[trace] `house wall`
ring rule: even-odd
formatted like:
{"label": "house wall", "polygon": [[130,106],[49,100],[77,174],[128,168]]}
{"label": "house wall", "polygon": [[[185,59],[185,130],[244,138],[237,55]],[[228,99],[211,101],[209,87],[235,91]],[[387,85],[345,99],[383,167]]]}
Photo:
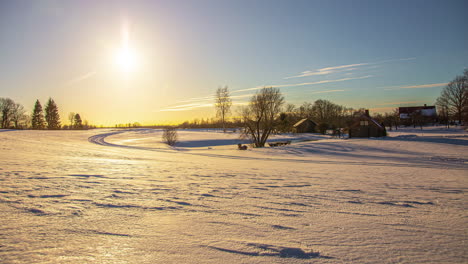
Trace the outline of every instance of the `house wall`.
{"label": "house wall", "polygon": [[311,123],[313,122],[306,122],[308,121],[304,122],[295,128],[297,134],[298,133],[310,133],[315,132],[315,124]]}
{"label": "house wall", "polygon": [[437,109],[434,108],[430,109],[423,109],[421,110],[421,114],[424,116],[430,117],[435,116],[437,115],[436,110]]}
{"label": "house wall", "polygon": [[354,138],[355,137],[379,137],[384,136],[384,131],[381,129],[377,127],[372,125],[367,126],[363,126],[357,125],[359,126],[352,127],[350,130],[350,137]]}

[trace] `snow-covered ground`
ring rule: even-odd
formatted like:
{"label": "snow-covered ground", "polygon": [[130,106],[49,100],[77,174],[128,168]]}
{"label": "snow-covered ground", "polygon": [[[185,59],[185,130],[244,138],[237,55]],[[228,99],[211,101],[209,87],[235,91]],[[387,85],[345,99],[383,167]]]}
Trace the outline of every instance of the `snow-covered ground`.
{"label": "snow-covered ground", "polygon": [[276,135],[271,141],[292,140],[294,144],[273,148],[237,150],[238,134],[206,130],[179,130],[180,143],[173,149],[161,143],[161,131],[149,129],[125,130],[57,131],[0,131],[0,263],[356,263],[468,263],[468,220],[467,206],[468,174],[468,134],[460,129],[433,127],[423,130],[410,128],[390,132],[390,137],[383,139],[336,139],[320,135]]}

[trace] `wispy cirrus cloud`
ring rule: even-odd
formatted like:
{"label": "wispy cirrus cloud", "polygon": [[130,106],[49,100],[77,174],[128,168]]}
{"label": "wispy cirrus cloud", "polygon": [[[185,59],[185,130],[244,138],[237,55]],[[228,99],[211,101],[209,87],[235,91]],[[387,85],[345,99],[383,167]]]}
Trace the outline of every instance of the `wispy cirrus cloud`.
{"label": "wispy cirrus cloud", "polygon": [[[213,107],[214,103],[215,96],[205,96],[203,97],[197,97],[191,98],[184,100],[178,101],[179,104],[174,105],[165,107],[155,111],[160,112],[185,111],[207,107]],[[312,82],[295,83],[285,84],[279,84],[267,85],[259,86],[251,88],[235,90],[231,91],[231,94],[242,93],[259,90],[265,87],[281,88],[292,87],[296,87],[314,85],[348,81],[352,80],[365,79],[373,77],[373,75],[368,75],[366,76],[355,77],[351,77],[336,79],[331,79]],[[249,103],[241,99],[251,97],[255,94],[251,93],[247,93],[249,94],[231,95],[230,97],[233,101],[233,105],[244,105]],[[339,92],[343,92],[346,90],[336,90],[313,91],[308,94],[333,93]]]}
{"label": "wispy cirrus cloud", "polygon": [[446,85],[449,83],[435,83],[433,84],[427,84],[413,85],[399,86],[395,86],[385,87],[384,91],[385,90],[392,90],[409,89],[417,89],[426,88],[441,87]]}
{"label": "wispy cirrus cloud", "polygon": [[376,104],[379,106],[392,105],[396,105],[411,104],[422,103],[425,101],[401,101],[397,102],[391,102],[379,104]]}
{"label": "wispy cirrus cloud", "polygon": [[[196,97],[184,100],[178,101],[178,103],[195,102],[209,101],[213,101],[214,102],[216,97],[214,96],[207,96],[205,97]],[[244,94],[246,95],[242,95],[228,96],[232,99],[235,99],[249,97],[253,96],[255,94]]]}
{"label": "wispy cirrus cloud", "polygon": [[434,84],[428,84],[418,85],[406,86],[400,87],[403,89],[411,89],[426,88],[439,87],[447,85],[449,83],[436,83]]}
{"label": "wispy cirrus cloud", "polygon": [[[214,106],[214,102],[210,102],[210,103],[207,101],[214,101],[214,96],[210,99],[205,99],[209,97],[200,97],[198,98],[202,100],[199,100],[193,103],[169,106],[158,110],[158,112],[162,112],[181,111],[185,111],[195,109],[197,108],[212,107]],[[252,94],[244,94],[246,95],[230,96],[230,98],[236,100],[242,98],[250,97],[254,95]],[[243,105],[247,104],[247,102],[237,101],[238,102],[233,102],[232,105]],[[183,100],[186,101],[193,100],[196,98],[191,98],[193,99]]]}
{"label": "wispy cirrus cloud", "polygon": [[309,76],[324,75],[342,72],[346,72],[353,71],[360,69],[364,66],[381,64],[386,63],[400,61],[404,61],[413,60],[416,58],[403,58],[401,59],[394,59],[375,62],[369,62],[352,64],[335,66],[322,68],[314,70],[304,71],[297,75],[286,77],[283,79],[288,79],[305,77]]}
{"label": "wispy cirrus cloud", "polygon": [[65,83],[65,86],[70,86],[85,80],[94,76],[96,73],[95,71],[91,71],[89,72],[84,74],[76,77],[70,80]]}
{"label": "wispy cirrus cloud", "polygon": [[315,94],[328,93],[343,92],[347,90],[323,90],[325,91],[320,91],[310,92],[307,94]]}
{"label": "wispy cirrus cloud", "polygon": [[269,85],[259,86],[252,88],[243,89],[239,90],[232,91],[232,93],[236,93],[240,92],[257,90],[261,89],[265,87],[281,88],[288,87],[294,87],[312,85],[322,84],[338,82],[342,82],[352,80],[365,79],[373,77],[373,75],[368,75],[366,76],[356,77],[352,77],[337,79],[332,79],[313,82],[296,83],[292,84]]}
{"label": "wispy cirrus cloud", "polygon": [[302,72],[298,75],[286,77],[283,79],[288,79],[304,77],[318,75],[324,75],[329,74],[346,71],[352,71],[357,69],[356,67],[360,66],[369,65],[369,63],[360,63],[358,64],[353,64],[345,65],[330,67],[323,68],[312,71],[306,71]]}
{"label": "wispy cirrus cloud", "polygon": [[212,101],[216,98],[213,96],[207,96],[203,97],[195,97],[184,100],[178,101],[178,103],[195,102],[203,101],[207,101],[211,100]]}
{"label": "wispy cirrus cloud", "polygon": [[194,109],[199,108],[208,107],[212,107],[213,105],[213,103],[191,103],[193,104],[178,105],[164,108],[159,110],[160,112],[164,112],[181,111],[185,111]]}

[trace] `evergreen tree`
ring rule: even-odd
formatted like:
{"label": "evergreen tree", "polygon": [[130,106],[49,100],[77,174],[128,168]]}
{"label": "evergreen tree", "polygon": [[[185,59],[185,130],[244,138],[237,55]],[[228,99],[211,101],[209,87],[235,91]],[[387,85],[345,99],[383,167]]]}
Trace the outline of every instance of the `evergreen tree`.
{"label": "evergreen tree", "polygon": [[50,129],[60,129],[61,125],[60,123],[60,119],[58,111],[58,108],[56,104],[52,98],[49,98],[45,108],[45,117],[47,124],[47,128]]}
{"label": "evergreen tree", "polygon": [[31,120],[32,124],[32,129],[44,129],[45,127],[45,122],[42,107],[38,99],[36,101],[32,115]]}
{"label": "evergreen tree", "polygon": [[79,114],[77,113],[76,112],[74,119],[74,128],[77,129],[83,129],[82,119],[81,118]]}

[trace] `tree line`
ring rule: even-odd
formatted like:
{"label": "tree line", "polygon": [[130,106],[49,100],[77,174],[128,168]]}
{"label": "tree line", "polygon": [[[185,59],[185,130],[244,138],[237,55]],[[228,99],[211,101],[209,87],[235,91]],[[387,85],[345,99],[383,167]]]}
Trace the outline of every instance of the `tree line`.
{"label": "tree line", "polygon": [[[305,118],[309,118],[318,124],[318,132],[325,133],[328,129],[343,128],[349,127],[354,121],[354,116],[364,114],[365,108],[355,109],[336,104],[327,100],[319,99],[312,103],[306,102],[298,107],[292,104],[285,104],[284,98],[278,88],[266,87],[258,91],[250,100],[247,106],[241,107],[237,119],[230,123],[226,120],[231,111],[232,102],[229,95],[228,86],[222,88],[218,88],[215,94],[215,105],[217,116],[225,132],[227,127],[240,125],[243,129],[243,134],[250,139],[256,147],[263,147],[271,134],[278,132],[291,132],[295,123]],[[448,124],[451,120],[457,120],[459,124],[468,124],[468,70],[465,70],[463,75],[457,76],[445,86],[436,102],[439,120]],[[400,124],[399,109],[397,108],[392,112],[374,115],[376,121],[386,126],[397,129]],[[416,112],[412,118],[415,126],[416,122],[422,127],[424,120],[422,112]],[[190,125],[186,121],[183,125]]]}
{"label": "tree line", "polygon": [[35,102],[32,113],[29,116],[23,105],[15,102],[9,98],[0,98],[0,128],[5,129],[34,129],[41,130],[46,129],[50,130],[69,129],[87,129],[95,127],[88,125],[87,121],[83,122],[80,114],[71,112],[68,117],[69,121],[69,125],[61,125],[60,117],[58,107],[53,99],[49,98],[44,108],[42,106],[39,100]]}

